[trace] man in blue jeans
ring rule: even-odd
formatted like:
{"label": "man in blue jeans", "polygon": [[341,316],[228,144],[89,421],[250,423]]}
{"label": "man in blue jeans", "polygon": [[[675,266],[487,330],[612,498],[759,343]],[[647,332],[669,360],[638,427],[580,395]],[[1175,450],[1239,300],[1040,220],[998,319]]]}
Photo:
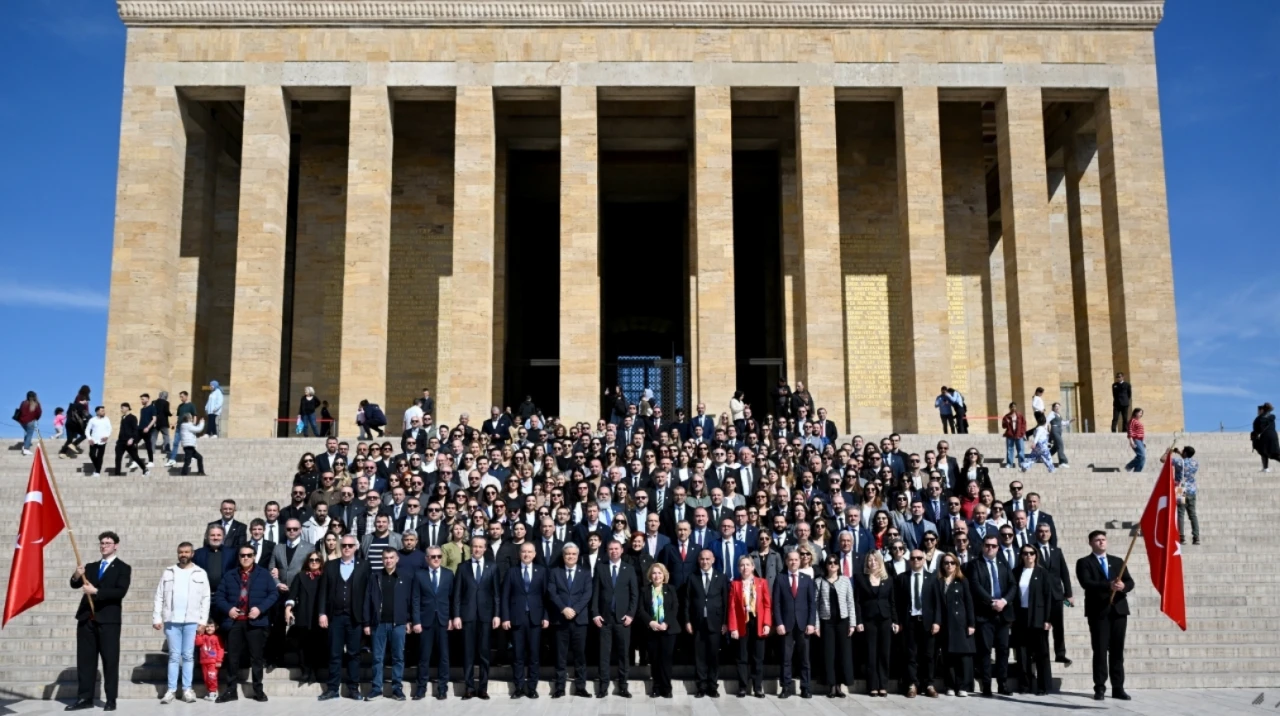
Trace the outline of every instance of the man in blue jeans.
{"label": "man in blue jeans", "polygon": [[383,665],[388,645],[391,651],[392,678],[391,682],[392,698],[398,701],[405,701],[402,685],[406,628],[410,619],[413,582],[411,578],[397,571],[399,552],[389,547],[383,550],[383,569],[371,576],[364,604],[364,633],[372,638],[371,688],[366,700],[374,700],[382,696]]}

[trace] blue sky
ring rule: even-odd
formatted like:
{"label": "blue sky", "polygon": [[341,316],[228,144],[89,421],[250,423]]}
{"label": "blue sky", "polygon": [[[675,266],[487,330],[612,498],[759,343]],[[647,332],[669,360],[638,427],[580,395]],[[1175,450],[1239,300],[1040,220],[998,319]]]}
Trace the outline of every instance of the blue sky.
{"label": "blue sky", "polygon": [[[1258,402],[1277,402],[1280,371],[1280,236],[1275,213],[1280,185],[1280,3],[1274,0],[1171,1],[1156,35],[1187,428],[1194,430],[1247,429]],[[0,136],[5,137],[5,171],[0,174],[0,318],[8,339],[0,357],[0,405],[0,434],[15,434],[7,419],[27,389],[37,390],[48,407],[66,404],[83,381],[100,396],[111,251],[124,37],[113,3],[102,0],[31,0],[8,4],[0,31],[0,88]]]}

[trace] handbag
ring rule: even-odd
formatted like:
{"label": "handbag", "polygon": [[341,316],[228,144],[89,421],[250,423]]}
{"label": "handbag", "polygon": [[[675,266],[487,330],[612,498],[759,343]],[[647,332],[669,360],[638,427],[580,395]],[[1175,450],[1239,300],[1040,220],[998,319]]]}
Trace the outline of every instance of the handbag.
{"label": "handbag", "polygon": [[296,420],[295,425],[295,435],[301,435],[303,432],[304,424],[301,415],[299,415]]}

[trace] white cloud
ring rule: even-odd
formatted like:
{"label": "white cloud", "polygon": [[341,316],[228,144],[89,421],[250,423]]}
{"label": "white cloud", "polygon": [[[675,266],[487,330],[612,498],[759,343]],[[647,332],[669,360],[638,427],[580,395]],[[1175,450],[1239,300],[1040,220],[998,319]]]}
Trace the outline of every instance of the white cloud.
{"label": "white cloud", "polygon": [[0,305],[90,311],[96,312],[107,310],[108,298],[106,294],[88,290],[74,289],[49,288],[38,286],[24,286],[12,282],[0,283]]}
{"label": "white cloud", "polygon": [[1184,381],[1183,386],[1184,393],[1195,395],[1203,395],[1248,398],[1253,397],[1253,393],[1246,389],[1238,386],[1220,385]]}

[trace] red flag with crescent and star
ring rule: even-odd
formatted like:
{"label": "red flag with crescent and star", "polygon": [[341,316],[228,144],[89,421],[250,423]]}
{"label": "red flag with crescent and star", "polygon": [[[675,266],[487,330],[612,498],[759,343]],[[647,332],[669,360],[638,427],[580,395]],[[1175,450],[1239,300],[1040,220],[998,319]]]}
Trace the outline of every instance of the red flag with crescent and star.
{"label": "red flag with crescent and star", "polygon": [[43,548],[64,530],[65,523],[49,481],[42,448],[37,445],[21,514],[19,530],[4,607],[2,627],[15,616],[43,602],[44,598],[44,571]]}
{"label": "red flag with crescent and star", "polygon": [[1181,542],[1176,520],[1176,488],[1172,455],[1166,455],[1165,461],[1141,520],[1141,531],[1145,542],[1153,585],[1161,595],[1161,611],[1171,618],[1182,630],[1186,631],[1186,617]]}

